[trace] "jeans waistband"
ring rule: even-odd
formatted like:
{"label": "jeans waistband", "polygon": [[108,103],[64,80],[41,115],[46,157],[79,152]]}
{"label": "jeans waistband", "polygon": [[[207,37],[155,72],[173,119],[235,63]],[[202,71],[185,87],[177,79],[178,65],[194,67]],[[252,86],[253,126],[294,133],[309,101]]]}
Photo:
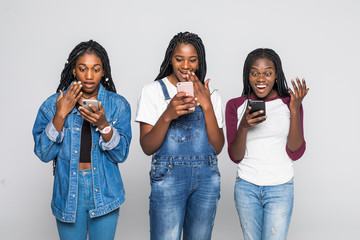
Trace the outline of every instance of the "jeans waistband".
{"label": "jeans waistband", "polygon": [[192,157],[186,156],[178,156],[174,157],[160,156],[153,156],[152,159],[152,163],[161,164],[181,165],[193,165],[208,164],[212,165],[217,163],[217,156],[215,155],[211,155],[207,156],[196,156]]}
{"label": "jeans waistband", "polygon": [[78,174],[81,175],[85,176],[86,175],[91,175],[92,173],[92,169],[85,169],[83,170],[78,170]]}

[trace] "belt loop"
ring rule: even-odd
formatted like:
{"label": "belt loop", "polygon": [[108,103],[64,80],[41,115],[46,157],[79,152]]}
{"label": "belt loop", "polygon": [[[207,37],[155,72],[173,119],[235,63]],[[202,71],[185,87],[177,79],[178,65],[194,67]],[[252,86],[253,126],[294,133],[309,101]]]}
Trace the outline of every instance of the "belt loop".
{"label": "belt loop", "polygon": [[170,157],[169,166],[170,169],[172,169],[173,164],[172,157]]}
{"label": "belt loop", "polygon": [[211,168],[213,165],[213,164],[211,156],[208,156]]}

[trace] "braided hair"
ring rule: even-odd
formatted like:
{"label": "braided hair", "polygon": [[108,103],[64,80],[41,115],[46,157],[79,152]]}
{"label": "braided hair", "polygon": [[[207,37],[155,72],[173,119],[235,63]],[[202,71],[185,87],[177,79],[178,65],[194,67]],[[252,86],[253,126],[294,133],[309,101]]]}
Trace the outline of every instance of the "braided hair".
{"label": "braided hair", "polygon": [[[75,68],[76,64],[78,58],[86,54],[94,54],[100,58],[104,72],[104,76],[101,78],[100,82],[106,90],[116,93],[116,89],[111,75],[111,68],[109,59],[108,55],[106,51],[100,44],[92,40],[87,41],[79,43],[71,52],[68,58],[61,75],[60,83],[56,91],[57,92],[66,90],[71,84],[74,81],[73,70]],[[55,171],[57,159],[55,158],[53,161],[53,175],[55,175]]]}
{"label": "braided hair", "polygon": [[87,41],[79,43],[71,52],[68,58],[61,75],[60,83],[57,89],[57,92],[66,90],[71,84],[74,80],[73,71],[76,65],[77,59],[85,54],[94,54],[99,57],[102,63],[104,72],[104,76],[101,78],[100,82],[107,91],[116,92],[116,89],[112,79],[111,72],[110,62],[106,51],[100,44],[92,40]]}
{"label": "braided hair", "polygon": [[172,74],[173,70],[171,63],[171,59],[174,51],[177,45],[182,43],[187,44],[192,44],[195,48],[197,52],[198,56],[199,62],[198,68],[195,73],[199,79],[204,85],[204,81],[206,74],[207,68],[205,56],[205,48],[200,37],[196,34],[188,32],[180,32],[173,37],[170,42],[167,48],[164,59],[161,65],[159,73],[155,80],[159,80]]}
{"label": "braided hair", "polygon": [[259,59],[267,59],[273,62],[275,66],[275,69],[277,76],[276,80],[273,87],[278,93],[280,97],[291,97],[288,91],[288,87],[284,73],[282,68],[282,64],[279,56],[274,50],[265,48],[258,48],[249,53],[245,61],[243,71],[243,90],[242,95],[249,95],[253,91],[250,85],[249,76],[251,68],[255,61]]}

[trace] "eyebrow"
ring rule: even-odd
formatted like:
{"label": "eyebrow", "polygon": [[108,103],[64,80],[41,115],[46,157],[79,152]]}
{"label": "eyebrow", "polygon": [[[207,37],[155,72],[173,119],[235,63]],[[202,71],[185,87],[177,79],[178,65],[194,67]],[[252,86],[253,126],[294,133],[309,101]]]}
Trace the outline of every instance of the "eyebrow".
{"label": "eyebrow", "polygon": [[[83,63],[79,63],[79,65],[82,65],[87,67],[87,65]],[[93,67],[97,66],[101,66],[101,64],[94,64]]]}
{"label": "eyebrow", "polygon": [[[269,66],[270,67],[266,67],[263,69],[275,69],[273,67]],[[258,68],[252,66],[251,69],[255,69],[258,70]]]}
{"label": "eyebrow", "polygon": [[[193,55],[195,56],[191,56],[188,58],[198,58],[198,56],[197,56]],[[180,55],[176,55],[173,57],[185,57],[181,55]]]}

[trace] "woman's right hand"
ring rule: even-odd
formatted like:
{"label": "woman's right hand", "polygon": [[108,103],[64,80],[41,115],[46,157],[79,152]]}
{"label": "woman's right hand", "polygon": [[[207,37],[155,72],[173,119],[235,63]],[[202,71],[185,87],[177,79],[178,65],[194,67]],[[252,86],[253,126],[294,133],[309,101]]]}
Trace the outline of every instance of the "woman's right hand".
{"label": "woman's right hand", "polygon": [[255,117],[263,113],[263,110],[261,110],[254,112],[250,114],[251,106],[249,106],[242,118],[242,119],[240,123],[240,127],[245,128],[247,128],[255,126],[263,122],[267,117],[268,116],[257,117]]}
{"label": "woman's right hand", "polygon": [[82,88],[81,81],[73,83],[65,94],[60,90],[60,93],[56,101],[57,101],[57,109],[56,114],[62,117],[66,117],[72,110],[82,95],[81,88],[82,90]]}
{"label": "woman's right hand", "polygon": [[55,128],[58,132],[61,132],[62,130],[67,116],[72,110],[75,106],[77,101],[79,100],[82,95],[81,89],[82,87],[81,82],[78,82],[71,85],[68,90],[64,95],[60,89],[60,93],[56,101],[57,110],[53,119],[53,124]]}
{"label": "woman's right hand", "polygon": [[196,103],[196,98],[193,97],[184,92],[180,92],[182,93],[177,93],[172,99],[168,105],[167,109],[165,110],[164,115],[165,119],[170,122],[171,121],[177,118],[182,115],[190,113],[195,111],[195,108],[194,110],[190,110],[188,109],[194,107],[198,106],[197,101]]}

